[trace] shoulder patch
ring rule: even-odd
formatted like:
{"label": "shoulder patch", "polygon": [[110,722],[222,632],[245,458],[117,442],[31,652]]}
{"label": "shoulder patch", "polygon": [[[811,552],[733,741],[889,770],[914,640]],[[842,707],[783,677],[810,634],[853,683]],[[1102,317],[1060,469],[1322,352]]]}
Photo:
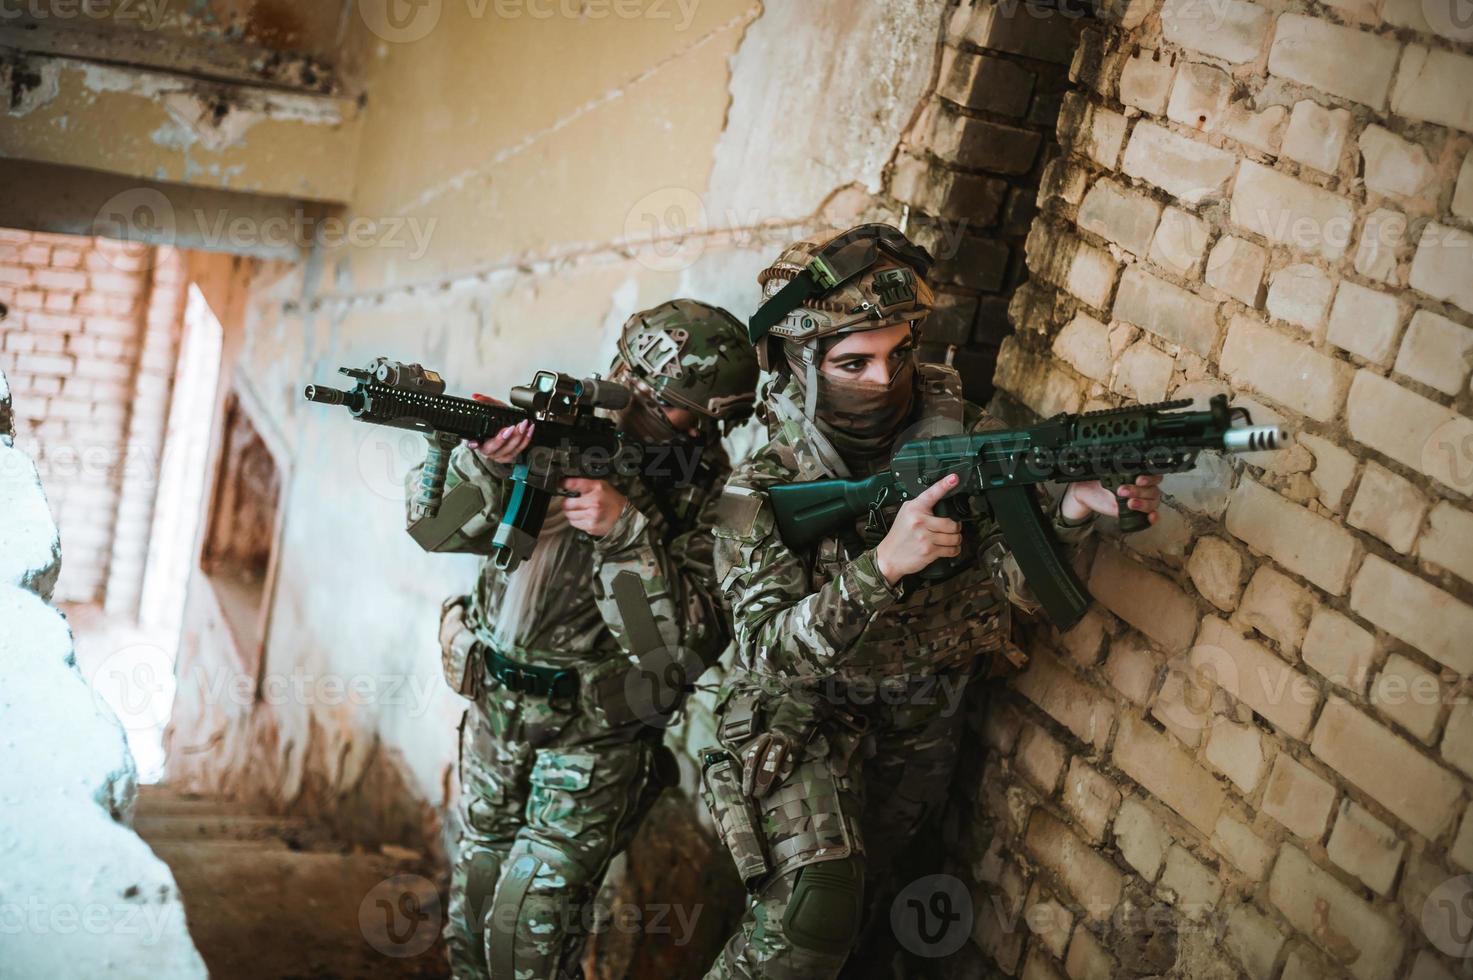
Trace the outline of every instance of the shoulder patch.
{"label": "shoulder patch", "polygon": [[764,494],[754,489],[729,484],[723,492],[716,506],[716,522],[713,532],[716,536],[745,541],[755,540],[758,535],[758,519],[766,503]]}

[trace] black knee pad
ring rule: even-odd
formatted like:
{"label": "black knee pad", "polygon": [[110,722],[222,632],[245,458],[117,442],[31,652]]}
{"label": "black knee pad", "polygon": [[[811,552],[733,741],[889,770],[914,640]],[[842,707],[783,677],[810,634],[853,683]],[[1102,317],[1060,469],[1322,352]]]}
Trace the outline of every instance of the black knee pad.
{"label": "black knee pad", "polygon": [[783,930],[794,946],[827,955],[843,955],[851,949],[858,937],[862,918],[863,871],[860,857],[851,857],[808,865],[801,868],[783,919]]}

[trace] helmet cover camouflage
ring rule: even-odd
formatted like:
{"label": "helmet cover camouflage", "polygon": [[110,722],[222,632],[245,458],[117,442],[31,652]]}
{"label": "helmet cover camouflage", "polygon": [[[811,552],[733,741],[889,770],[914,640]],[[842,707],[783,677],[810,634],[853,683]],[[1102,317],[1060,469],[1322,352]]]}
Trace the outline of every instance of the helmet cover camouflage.
{"label": "helmet cover camouflage", "polygon": [[633,315],[623,325],[618,343],[619,359],[658,402],[692,411],[703,418],[734,424],[751,415],[759,369],[743,325],[726,310],[690,299],[676,299]]}
{"label": "helmet cover camouflage", "polygon": [[[859,272],[817,295],[808,297],[771,325],[769,336],[777,341],[803,345],[828,337],[909,322],[915,330],[934,307],[934,295],[923,277],[929,266],[931,256],[909,242],[895,227],[873,223],[842,232],[831,232],[798,241],[786,247],[776,260],[758,275],[765,303],[838,244],[848,240],[872,238],[876,243],[873,260]],[[776,366],[769,349],[768,354],[766,367]]]}

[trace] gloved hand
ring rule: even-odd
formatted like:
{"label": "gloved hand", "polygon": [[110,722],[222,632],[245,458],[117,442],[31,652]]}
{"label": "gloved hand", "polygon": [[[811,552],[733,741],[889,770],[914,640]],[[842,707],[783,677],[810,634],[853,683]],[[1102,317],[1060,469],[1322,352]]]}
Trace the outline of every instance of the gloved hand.
{"label": "gloved hand", "polygon": [[742,749],[742,791],[754,800],[763,798],[793,773],[817,725],[818,715],[816,704],[796,693],[789,693],[778,701],[771,711],[768,727]]}

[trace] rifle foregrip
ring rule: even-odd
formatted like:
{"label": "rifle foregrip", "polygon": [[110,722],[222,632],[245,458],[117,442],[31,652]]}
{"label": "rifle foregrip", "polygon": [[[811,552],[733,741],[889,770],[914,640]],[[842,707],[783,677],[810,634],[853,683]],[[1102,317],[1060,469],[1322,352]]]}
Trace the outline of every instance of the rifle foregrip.
{"label": "rifle foregrip", "polygon": [[419,515],[432,517],[437,514],[441,503],[450,460],[451,451],[458,441],[453,436],[448,437],[440,432],[427,438],[429,447],[422,467],[413,503]]}

